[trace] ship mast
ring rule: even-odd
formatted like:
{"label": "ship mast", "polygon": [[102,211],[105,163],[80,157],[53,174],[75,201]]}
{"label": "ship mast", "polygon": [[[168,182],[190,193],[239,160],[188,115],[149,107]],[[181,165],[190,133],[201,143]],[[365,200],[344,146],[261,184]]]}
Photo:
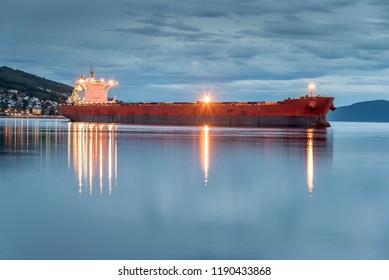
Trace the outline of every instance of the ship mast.
{"label": "ship mast", "polygon": [[313,95],[313,91],[315,88],[316,87],[314,83],[310,83],[309,86],[310,94],[311,98]]}

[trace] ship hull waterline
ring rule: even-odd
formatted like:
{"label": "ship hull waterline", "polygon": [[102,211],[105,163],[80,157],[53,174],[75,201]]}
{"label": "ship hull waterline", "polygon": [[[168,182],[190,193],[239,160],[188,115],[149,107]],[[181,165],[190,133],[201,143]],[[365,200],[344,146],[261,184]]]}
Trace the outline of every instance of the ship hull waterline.
{"label": "ship hull waterline", "polygon": [[326,118],[328,111],[333,108],[333,97],[302,97],[294,99],[286,99],[282,101],[274,102],[176,102],[121,103],[84,104],[80,105],[61,105],[62,114],[71,121],[78,122],[112,123],[142,125],[162,125],[195,126],[245,127],[329,127],[330,125]]}

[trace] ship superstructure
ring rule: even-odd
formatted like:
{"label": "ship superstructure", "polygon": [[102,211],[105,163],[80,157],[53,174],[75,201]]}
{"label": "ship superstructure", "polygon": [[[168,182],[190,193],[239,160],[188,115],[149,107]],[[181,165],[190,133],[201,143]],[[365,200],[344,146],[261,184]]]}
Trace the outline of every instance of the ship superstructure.
{"label": "ship superstructure", "polygon": [[109,89],[119,84],[117,83],[119,82],[112,80],[107,81],[103,78],[96,79],[94,75],[94,71],[91,66],[90,73],[90,77],[87,78],[83,76],[78,77],[75,82],[76,86],[73,91],[73,93],[71,97],[71,101],[76,104],[104,103],[108,102],[108,93]]}

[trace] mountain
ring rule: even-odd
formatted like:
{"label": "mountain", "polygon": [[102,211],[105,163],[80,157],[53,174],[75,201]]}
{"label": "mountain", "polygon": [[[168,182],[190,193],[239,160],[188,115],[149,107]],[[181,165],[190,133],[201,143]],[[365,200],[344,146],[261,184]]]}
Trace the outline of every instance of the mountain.
{"label": "mountain", "polygon": [[12,90],[16,90],[21,93],[25,93],[27,96],[36,97],[43,100],[50,100],[60,102],[66,100],[71,93],[73,88],[67,85],[42,78],[19,70],[15,70],[8,67],[4,66],[0,68],[0,91]]}
{"label": "mountain", "polygon": [[353,104],[349,106],[338,107],[335,111],[329,113],[327,118],[331,121],[344,121],[367,122],[389,122],[389,101],[383,100],[375,100],[373,101],[369,101],[357,103]]}

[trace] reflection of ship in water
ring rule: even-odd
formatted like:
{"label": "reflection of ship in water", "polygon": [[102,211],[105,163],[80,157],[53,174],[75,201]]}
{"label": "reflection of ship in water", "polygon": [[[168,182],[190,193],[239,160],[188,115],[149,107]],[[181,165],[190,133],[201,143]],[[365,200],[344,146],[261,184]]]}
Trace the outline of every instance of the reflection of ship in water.
{"label": "reflection of ship in water", "polygon": [[204,185],[208,185],[210,165],[210,156],[211,144],[217,147],[222,142],[234,142],[255,143],[259,148],[263,150],[266,155],[264,160],[275,156],[279,153],[284,153],[283,157],[290,158],[295,162],[297,158],[305,161],[306,184],[308,192],[312,193],[314,188],[314,179],[315,161],[322,161],[332,157],[332,140],[327,134],[327,129],[300,128],[292,129],[273,128],[249,129],[234,129],[212,128],[212,135],[210,135],[211,128],[206,126],[201,128],[200,147],[200,155],[202,167],[204,174]]}
{"label": "reflection of ship in water", "polygon": [[[240,172],[244,176],[256,176],[248,170],[261,170],[263,176],[275,174],[280,174],[279,178],[294,178],[298,180],[304,180],[307,190],[311,193],[322,181],[321,171],[325,170],[332,158],[332,138],[331,130],[321,129],[302,129],[260,128],[256,129],[248,128],[219,128],[201,127],[195,132],[190,128],[171,128],[137,127],[130,126],[119,130],[127,137],[134,138],[157,139],[156,143],[162,139],[169,140],[181,138],[190,140],[196,134],[195,154],[199,161],[196,165],[201,169],[203,185],[208,186],[218,178],[218,172]],[[87,123],[68,123],[66,128],[65,123],[61,120],[29,119],[1,119],[0,132],[1,163],[7,164],[10,159],[19,164],[27,163],[29,158],[42,165],[49,165],[67,156],[68,168],[74,170],[79,192],[84,193],[106,193],[111,194],[117,183],[117,134],[118,129],[116,125]],[[229,166],[235,166],[239,162],[244,160],[250,150],[250,164],[256,166],[252,169],[243,166],[240,170],[228,170]],[[63,143],[67,143],[68,154],[61,149]],[[224,160],[235,160],[230,163]],[[186,156],[189,150],[184,150]]]}
{"label": "reflection of ship in water", "polygon": [[79,123],[68,123],[68,166],[73,165],[74,170],[78,179],[78,185],[80,195],[86,188],[91,196],[95,188],[98,188],[101,195],[106,187],[110,195],[112,192],[112,187],[117,185],[117,151],[116,126],[112,125]]}

